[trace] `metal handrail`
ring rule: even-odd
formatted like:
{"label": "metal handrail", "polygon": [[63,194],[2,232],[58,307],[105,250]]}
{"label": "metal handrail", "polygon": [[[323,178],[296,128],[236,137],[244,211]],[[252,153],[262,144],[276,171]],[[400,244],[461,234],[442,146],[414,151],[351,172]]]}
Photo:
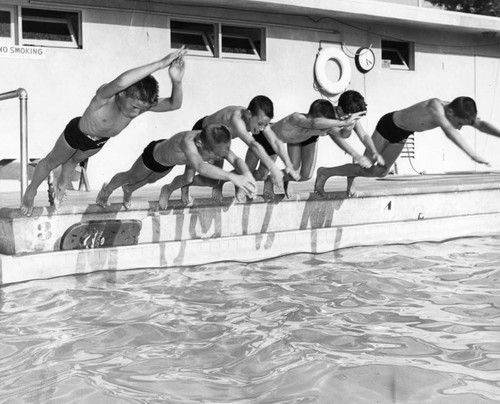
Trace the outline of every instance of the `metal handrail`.
{"label": "metal handrail", "polygon": [[27,187],[28,177],[27,173],[28,159],[28,133],[27,110],[28,92],[23,88],[18,88],[18,89],[0,94],[0,101],[18,97],[20,100],[20,154],[21,176],[21,203],[25,191]]}

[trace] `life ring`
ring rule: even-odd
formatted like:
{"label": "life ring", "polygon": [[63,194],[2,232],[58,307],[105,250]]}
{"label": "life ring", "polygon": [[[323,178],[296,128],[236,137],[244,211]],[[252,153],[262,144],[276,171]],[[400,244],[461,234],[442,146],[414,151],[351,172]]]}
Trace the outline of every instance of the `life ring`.
{"label": "life ring", "polygon": [[[351,79],[351,68],[349,60],[343,51],[337,48],[329,47],[320,50],[317,56],[314,67],[315,78],[321,89],[330,94],[334,95],[343,92],[349,84]],[[331,60],[335,61],[340,66],[340,77],[338,81],[334,82],[328,78],[326,71],[327,63]]]}

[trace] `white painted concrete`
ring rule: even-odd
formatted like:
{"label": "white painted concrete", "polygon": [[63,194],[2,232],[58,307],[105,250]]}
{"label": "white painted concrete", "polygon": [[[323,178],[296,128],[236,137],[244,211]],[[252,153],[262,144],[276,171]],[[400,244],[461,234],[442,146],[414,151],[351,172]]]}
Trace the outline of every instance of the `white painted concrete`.
{"label": "white painted concrete", "polygon": [[136,246],[88,250],[77,250],[13,256],[0,255],[0,284],[4,284],[105,270],[123,270],[141,268],[163,267],[201,265],[223,261],[252,262],[294,253],[320,253],[347,247],[365,245],[380,245],[394,243],[408,243],[422,241],[441,241],[449,238],[479,235],[496,235],[500,226],[500,213],[386,223],[363,224],[352,226],[337,226],[329,228],[289,231],[234,237],[199,239],[200,240],[164,242],[153,244],[141,244]]}

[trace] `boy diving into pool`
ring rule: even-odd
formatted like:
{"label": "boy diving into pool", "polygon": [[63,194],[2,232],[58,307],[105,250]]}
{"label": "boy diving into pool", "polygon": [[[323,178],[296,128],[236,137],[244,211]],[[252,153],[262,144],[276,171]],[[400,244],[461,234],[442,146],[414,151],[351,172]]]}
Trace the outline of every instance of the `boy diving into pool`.
{"label": "boy diving into pool", "polygon": [[[283,178],[285,194],[289,197],[288,184],[290,180],[306,181],[311,178],[316,164],[317,148],[317,142],[320,136],[335,133],[340,130],[344,131],[343,136],[348,137],[353,127],[366,112],[364,101],[358,92],[362,102],[353,102],[353,97],[343,95],[349,93],[356,93],[351,91],[344,93],[339,102],[342,107],[334,107],[330,101],[322,99],[315,100],[311,105],[307,113],[294,112],[272,125],[271,129],[275,132],[279,140],[287,145],[288,153],[295,171],[300,172],[300,178],[296,179],[286,172]],[[254,175],[257,181],[264,180],[264,195],[272,200],[275,196],[272,182],[267,178],[268,170],[261,163]],[[250,149],[245,160],[250,169],[255,170],[260,158]],[[269,152],[272,159],[276,159],[276,154]]]}
{"label": "boy diving into pool", "polygon": [[[167,209],[170,196],[175,190],[192,183],[196,171],[204,177],[216,180],[230,181],[245,194],[255,193],[255,181],[243,160],[235,155],[230,148],[231,142],[231,133],[226,126],[218,124],[211,124],[200,130],[181,132],[168,139],[155,141],[150,143],[128,171],[117,173],[109,182],[104,184],[96,199],[96,203],[103,207],[107,206],[109,197],[115,189],[122,186],[123,192],[123,204],[128,210],[131,206],[131,197],[133,192],[145,185],[158,181],[170,172],[174,166],[186,165],[185,173],[174,178],[172,182],[162,187],[159,198],[159,206],[161,210]],[[214,165],[212,161],[226,159],[240,174],[225,171]],[[182,200],[187,205],[188,200]]]}
{"label": "boy diving into pool", "polygon": [[[481,120],[477,117],[477,109],[475,101],[469,97],[459,97],[450,102],[434,98],[423,101],[404,109],[388,113],[380,119],[373,134],[372,139],[377,151],[382,155],[385,164],[379,162],[369,167],[364,167],[360,164],[347,164],[340,166],[327,168],[323,167],[318,168],[314,191],[321,195],[325,195],[324,186],[329,177],[336,176],[348,176],[348,195],[353,195],[352,186],[354,177],[360,176],[371,177],[384,177],[399,156],[409,136],[415,132],[422,132],[440,127],[447,137],[473,160],[480,164],[489,164],[486,160],[479,156],[475,152],[462,138],[459,131],[464,126],[471,126],[484,133],[495,136],[500,138],[500,130],[488,122]],[[374,163],[372,151],[367,149],[363,155]]]}
{"label": "boy diving into pool", "polygon": [[[132,120],[146,111],[163,112],[175,110],[181,107],[183,95],[182,86],[182,80],[184,73],[184,64],[183,57],[188,51],[183,47],[159,60],[124,72],[112,81],[99,87],[95,95],[81,117],[72,119],[57,140],[52,150],[37,165],[31,182],[24,193],[20,209],[22,214],[31,217],[34,201],[38,187],[54,168],[61,166],[61,172],[55,188],[54,204],[57,209],[61,204],[72,173],[79,163],[99,152],[106,142],[111,138],[119,134]],[[170,98],[158,98],[158,84],[156,79],[150,74],[168,67],[172,85],[172,90]]]}
{"label": "boy diving into pool", "polygon": [[[259,95],[252,99],[247,108],[240,106],[229,106],[201,119],[194,125],[193,129],[201,129],[210,124],[218,123],[226,125],[229,129],[233,138],[237,137],[243,140],[269,170],[272,182],[278,187],[282,187],[282,173],[275,164],[274,160],[270,158],[268,153],[278,154],[285,164],[285,169],[294,179],[298,179],[299,175],[294,169],[283,143],[270,128],[269,124],[274,115],[273,103],[267,96]],[[224,182],[207,179],[202,176],[196,176],[191,186],[212,186],[212,198],[220,203],[223,197],[222,190]],[[182,200],[189,200],[189,188],[183,188]],[[244,196],[237,189],[236,198],[240,202]],[[222,161],[213,163],[221,167]]]}

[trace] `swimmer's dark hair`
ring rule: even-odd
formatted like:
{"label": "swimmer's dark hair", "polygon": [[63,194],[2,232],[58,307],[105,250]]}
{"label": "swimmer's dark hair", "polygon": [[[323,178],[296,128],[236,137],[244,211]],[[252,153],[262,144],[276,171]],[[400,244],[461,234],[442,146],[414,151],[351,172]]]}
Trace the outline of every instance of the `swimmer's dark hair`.
{"label": "swimmer's dark hair", "polygon": [[255,97],[251,100],[247,109],[251,112],[252,116],[256,116],[260,110],[268,117],[273,120],[274,116],[274,109],[272,101],[268,97],[261,95]]}
{"label": "swimmer's dark hair", "polygon": [[336,114],[333,106],[330,101],[323,99],[316,99],[311,105],[308,114],[309,115],[314,118],[319,118],[321,117],[329,119],[336,119]]}
{"label": "swimmer's dark hair", "polygon": [[472,125],[477,118],[477,107],[475,101],[469,97],[462,96],[454,99],[448,106],[453,112],[457,117],[468,120]]}
{"label": "swimmer's dark hair", "polygon": [[223,144],[229,144],[232,137],[228,127],[222,124],[211,124],[202,129],[200,133],[200,139],[204,145],[211,149],[215,146]]}
{"label": "swimmer's dark hair", "polygon": [[366,111],[367,109],[367,105],[363,96],[359,92],[352,90],[348,90],[341,94],[338,100],[338,106],[340,106],[345,114],[349,114]]}
{"label": "swimmer's dark hair", "polygon": [[134,98],[147,103],[151,105],[156,105],[158,101],[159,87],[157,80],[152,76],[150,75],[135,83],[124,90],[127,97]]}

